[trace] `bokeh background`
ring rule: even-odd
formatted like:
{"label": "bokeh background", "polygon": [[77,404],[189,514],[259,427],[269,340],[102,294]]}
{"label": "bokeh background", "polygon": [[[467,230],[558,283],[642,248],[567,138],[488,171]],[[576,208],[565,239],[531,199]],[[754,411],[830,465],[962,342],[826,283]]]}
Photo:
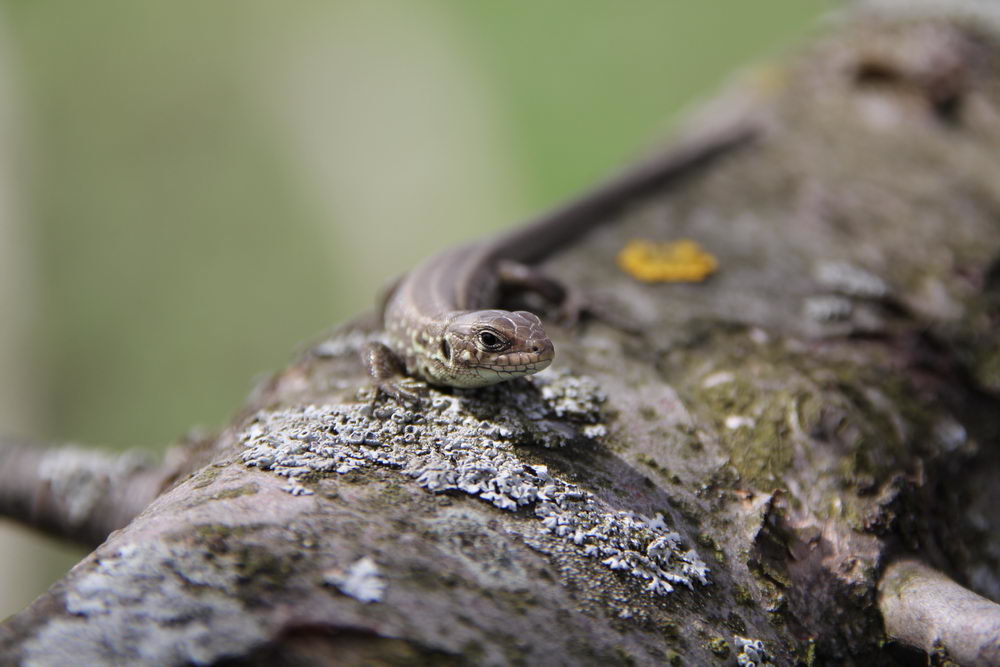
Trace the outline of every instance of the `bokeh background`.
{"label": "bokeh background", "polygon": [[[679,113],[742,67],[794,45],[829,7],[821,0],[703,3],[650,0],[304,0],[282,3],[263,0],[80,1],[0,0],[0,431],[54,441],[157,451],[193,427],[216,428],[236,410],[256,379],[282,366],[295,346],[372,304],[379,286],[434,250],[506,226],[581,191],[662,135]],[[84,553],[0,522],[0,618],[22,608]]]}

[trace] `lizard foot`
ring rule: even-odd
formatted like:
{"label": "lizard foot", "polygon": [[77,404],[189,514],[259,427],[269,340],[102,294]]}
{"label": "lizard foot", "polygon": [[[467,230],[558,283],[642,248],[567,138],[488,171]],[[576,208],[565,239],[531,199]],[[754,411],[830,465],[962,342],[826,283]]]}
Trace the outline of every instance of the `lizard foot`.
{"label": "lizard foot", "polygon": [[373,404],[383,394],[392,398],[402,404],[419,405],[422,401],[419,391],[421,383],[417,382],[405,377],[403,366],[398,357],[385,344],[375,341],[370,341],[364,345],[360,351],[361,361],[374,381],[376,388]]}
{"label": "lizard foot", "polygon": [[378,399],[379,395],[383,394],[392,398],[401,404],[418,407],[424,402],[424,398],[422,394],[426,394],[426,388],[415,382],[408,382],[404,380],[392,381],[381,382],[376,384],[377,391],[373,402]]}

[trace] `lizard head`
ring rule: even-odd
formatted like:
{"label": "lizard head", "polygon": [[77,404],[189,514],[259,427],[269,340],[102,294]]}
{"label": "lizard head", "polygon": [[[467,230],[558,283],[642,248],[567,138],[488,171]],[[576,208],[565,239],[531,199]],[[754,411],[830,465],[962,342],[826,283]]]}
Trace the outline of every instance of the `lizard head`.
{"label": "lizard head", "polygon": [[549,366],[554,356],[554,348],[537,315],[523,311],[483,310],[458,313],[449,319],[441,338],[440,360],[452,386],[475,387],[489,385],[538,372]]}

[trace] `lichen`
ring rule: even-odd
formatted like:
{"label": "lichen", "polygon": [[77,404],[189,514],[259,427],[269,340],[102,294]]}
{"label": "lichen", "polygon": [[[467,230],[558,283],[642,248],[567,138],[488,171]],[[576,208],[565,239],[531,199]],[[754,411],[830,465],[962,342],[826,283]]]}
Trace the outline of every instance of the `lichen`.
{"label": "lichen", "polygon": [[258,617],[247,613],[242,603],[229,594],[239,584],[239,575],[206,559],[202,551],[182,544],[150,540],[124,545],[111,556],[100,559],[92,570],[83,574],[65,594],[65,607],[72,617],[56,617],[25,643],[23,664],[29,667],[70,664],[128,664],[133,665],[208,664],[230,655],[242,655],[261,642],[266,633]]}
{"label": "lichen", "polygon": [[716,637],[706,642],[705,647],[715,655],[721,658],[727,658],[730,652],[730,647],[728,642],[724,638]]}
{"label": "lichen", "polygon": [[716,270],[718,265],[717,259],[692,240],[686,239],[663,243],[658,243],[644,239],[636,239],[629,242],[618,254],[617,261],[620,268],[626,273],[643,282],[700,282],[704,280]]}
{"label": "lichen", "polygon": [[832,322],[847,319],[852,313],[854,307],[851,300],[842,296],[834,295],[814,295],[804,299],[802,308],[804,316],[810,320],[818,322]]}
{"label": "lichen", "polygon": [[883,299],[889,297],[892,293],[892,289],[883,279],[871,272],[848,262],[838,261],[821,261],[815,266],[814,277],[820,285],[834,292],[852,297],[868,299]]}
{"label": "lichen", "polygon": [[[250,540],[248,536],[265,528],[262,524],[247,524],[233,525],[217,523],[199,523],[168,535],[169,540],[190,544],[190,550],[199,550],[220,566],[224,563],[237,577],[234,581],[239,583],[230,588],[231,595],[249,605],[259,604],[269,591],[279,589],[286,584],[295,569],[295,564],[269,547]],[[187,572],[179,569],[178,574],[187,579]],[[196,581],[191,581],[195,585],[201,585]]]}
{"label": "lichen", "polygon": [[205,488],[211,484],[219,477],[221,470],[215,466],[208,466],[193,474],[191,478],[192,487],[196,489]]}
{"label": "lichen", "polygon": [[378,567],[372,558],[365,556],[354,562],[346,571],[332,570],[324,574],[324,583],[337,587],[341,592],[362,602],[368,603],[381,601],[385,591],[386,583]]}
{"label": "lichen", "polygon": [[66,509],[67,517],[71,525],[80,525],[91,517],[110,489],[116,488],[122,479],[127,479],[148,464],[148,459],[139,452],[131,451],[116,455],[100,455],[91,450],[73,447],[64,447],[51,450],[44,455],[39,465],[38,473],[41,480],[47,484],[51,492]]}
{"label": "lichen", "polygon": [[741,667],[774,667],[773,656],[769,654],[763,642],[758,639],[754,639],[738,636],[733,636],[741,651],[736,656],[737,664]]}
{"label": "lichen", "polygon": [[531,509],[537,532],[561,538],[585,556],[597,559],[611,570],[622,571],[645,582],[647,590],[655,594],[669,594],[676,584],[708,583],[708,568],[693,550],[685,547],[681,535],[668,528],[661,515],[651,518],[635,513],[612,509],[592,493],[551,473],[547,466],[526,459],[524,446],[561,447],[580,440],[582,428],[598,426],[603,395],[592,380],[565,375],[540,381],[540,392],[500,386],[491,392],[474,392],[455,396],[430,389],[425,409],[416,410],[390,402],[374,407],[353,404],[298,407],[259,413],[240,437],[244,446],[243,463],[287,477],[293,486],[301,486],[316,476],[347,473],[376,466],[398,470],[432,493],[467,493],[506,511]]}
{"label": "lichen", "polygon": [[741,585],[736,585],[735,588],[734,599],[739,606],[750,607],[754,605],[754,600],[751,592],[745,587]]}
{"label": "lichen", "polygon": [[222,500],[235,498],[243,496],[256,494],[259,490],[259,485],[253,482],[251,482],[239,486],[225,489],[216,493],[211,496],[211,500]]}
{"label": "lichen", "polygon": [[859,366],[832,353],[827,357],[811,353],[794,341],[757,343],[739,331],[715,346],[726,351],[721,357],[689,369],[681,368],[672,375],[681,379],[680,391],[688,394],[695,411],[716,422],[719,439],[741,481],[758,487],[788,486],[788,473],[800,465],[828,465],[844,483],[860,488],[869,488],[899,469],[900,463],[916,452],[947,452],[967,444],[966,428],[941,405],[926,405],[922,396],[896,374],[884,372],[879,363],[893,364],[890,358]]}

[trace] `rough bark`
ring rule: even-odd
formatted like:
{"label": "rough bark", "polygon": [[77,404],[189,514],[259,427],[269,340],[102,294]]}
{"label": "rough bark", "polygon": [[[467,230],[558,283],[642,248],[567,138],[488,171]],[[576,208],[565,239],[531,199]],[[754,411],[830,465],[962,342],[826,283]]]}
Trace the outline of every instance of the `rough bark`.
{"label": "rough bark", "polygon": [[[576,664],[907,664],[914,656],[902,643],[967,660],[990,639],[972,632],[913,633],[920,606],[954,592],[937,574],[893,580],[913,558],[990,598],[1000,594],[1000,515],[995,511],[1000,380],[1000,25],[990,16],[893,6],[890,10],[859,9],[789,61],[759,69],[698,118],[702,137],[737,118],[758,123],[762,135],[679,183],[636,202],[544,265],[548,272],[613,304],[642,327],[630,333],[598,322],[554,331],[558,358],[553,372],[484,391],[431,391],[420,410],[380,400],[373,408],[356,351],[374,332],[364,320],[341,327],[254,393],[246,411],[212,442],[184,449],[178,469],[192,470],[32,605],[0,626],[0,662],[103,664],[312,664],[382,662]],[[615,255],[630,238],[694,238],[719,259],[719,272],[703,284],[640,285],[615,267]],[[882,590],[883,625],[877,588],[882,574],[895,561]]]}

